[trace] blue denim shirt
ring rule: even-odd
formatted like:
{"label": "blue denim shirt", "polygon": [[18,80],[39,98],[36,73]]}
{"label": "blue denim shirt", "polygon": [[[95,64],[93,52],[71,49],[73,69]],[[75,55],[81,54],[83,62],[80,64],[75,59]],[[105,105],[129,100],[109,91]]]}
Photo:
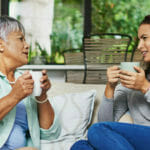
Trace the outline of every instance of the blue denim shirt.
{"label": "blue denim shirt", "polygon": [[21,101],[16,105],[16,115],[15,122],[12,129],[10,134],[5,144],[1,149],[0,147],[0,150],[13,150],[17,148],[24,147],[27,145],[27,140],[26,136],[28,135],[28,126],[27,115],[24,103],[25,102]]}
{"label": "blue denim shirt", "polygon": [[[24,99],[23,100],[26,108],[28,124],[30,136],[27,140],[27,146],[32,146],[37,148],[40,149],[40,139],[47,140],[52,140],[58,138],[59,135],[61,130],[57,114],[53,105],[52,106],[54,110],[55,114],[55,116],[54,121],[52,125],[48,130],[40,128],[39,123],[37,109],[37,105],[35,101],[34,102],[34,97],[29,96]],[[4,145],[8,138],[10,134],[13,127],[15,121],[16,111],[16,107],[14,107],[0,122],[0,148]],[[0,71],[0,98],[4,97],[4,96],[8,95],[12,88],[8,82],[8,81],[5,75],[3,75]],[[16,71],[15,73],[15,77],[16,79],[22,74],[18,71]]]}

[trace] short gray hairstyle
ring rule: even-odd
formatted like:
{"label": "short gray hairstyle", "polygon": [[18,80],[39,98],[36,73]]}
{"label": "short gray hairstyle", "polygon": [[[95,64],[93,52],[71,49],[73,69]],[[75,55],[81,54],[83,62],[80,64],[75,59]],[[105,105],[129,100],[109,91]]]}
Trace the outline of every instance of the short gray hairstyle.
{"label": "short gray hairstyle", "polygon": [[5,15],[6,16],[0,16],[0,37],[1,39],[6,41],[8,39],[6,39],[8,34],[11,32],[13,32],[18,31],[16,32],[21,31],[25,36],[25,30],[22,24],[17,20],[16,19]]}

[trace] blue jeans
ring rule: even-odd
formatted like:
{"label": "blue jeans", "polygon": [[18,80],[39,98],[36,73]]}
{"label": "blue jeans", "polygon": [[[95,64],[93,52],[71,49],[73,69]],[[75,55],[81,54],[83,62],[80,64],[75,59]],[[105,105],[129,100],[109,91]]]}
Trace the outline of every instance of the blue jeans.
{"label": "blue jeans", "polygon": [[125,123],[111,122],[100,122],[102,123],[97,123],[91,126],[88,131],[88,141],[84,140],[81,140],[75,143],[71,148],[71,150],[150,150],[150,128],[149,126],[145,126],[132,124]]}

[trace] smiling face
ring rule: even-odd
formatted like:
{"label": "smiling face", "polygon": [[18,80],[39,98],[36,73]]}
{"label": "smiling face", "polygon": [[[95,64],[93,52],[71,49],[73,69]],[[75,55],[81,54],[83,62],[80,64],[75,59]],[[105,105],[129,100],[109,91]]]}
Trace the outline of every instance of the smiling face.
{"label": "smiling face", "polygon": [[3,49],[4,49],[3,53],[3,57],[4,57],[10,61],[8,62],[10,62],[16,66],[21,66],[25,64],[27,64],[28,60],[28,55],[29,45],[26,43],[25,38],[22,32],[21,31],[17,32],[19,31],[15,32],[10,32],[7,37],[7,40],[2,42]]}
{"label": "smiling face", "polygon": [[144,62],[150,62],[150,24],[144,24],[140,25],[140,26],[138,30],[138,35],[139,41],[138,48],[141,52],[144,60]]}

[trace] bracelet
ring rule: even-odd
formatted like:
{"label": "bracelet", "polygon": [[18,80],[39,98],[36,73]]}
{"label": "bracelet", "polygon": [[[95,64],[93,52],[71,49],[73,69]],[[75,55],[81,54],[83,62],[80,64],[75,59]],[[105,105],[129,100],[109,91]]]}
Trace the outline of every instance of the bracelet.
{"label": "bracelet", "polygon": [[42,104],[48,101],[48,98],[44,99],[46,100],[40,101],[35,98],[34,100],[38,103]]}

